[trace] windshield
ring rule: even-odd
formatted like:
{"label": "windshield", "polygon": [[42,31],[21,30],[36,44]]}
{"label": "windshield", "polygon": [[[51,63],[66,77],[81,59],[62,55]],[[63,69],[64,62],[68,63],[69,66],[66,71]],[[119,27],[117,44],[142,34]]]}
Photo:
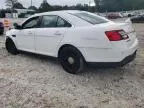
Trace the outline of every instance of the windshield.
{"label": "windshield", "polygon": [[90,13],[84,12],[80,12],[82,13],[71,13],[71,14],[84,20],[92,24],[97,24],[109,22],[107,20],[96,15]]}

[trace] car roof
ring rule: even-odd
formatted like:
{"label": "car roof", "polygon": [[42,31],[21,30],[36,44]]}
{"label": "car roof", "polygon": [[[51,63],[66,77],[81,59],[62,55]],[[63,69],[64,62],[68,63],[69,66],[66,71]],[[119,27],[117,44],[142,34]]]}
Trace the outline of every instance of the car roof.
{"label": "car roof", "polygon": [[33,16],[39,16],[43,15],[56,14],[62,14],[75,13],[83,12],[84,11],[76,10],[62,10],[60,11],[53,11],[41,13],[36,14]]}
{"label": "car roof", "polygon": [[83,12],[85,11],[73,10],[62,10],[60,11],[55,11],[40,13],[36,13],[38,14],[33,15],[30,17],[26,19],[26,20],[30,18],[39,16],[52,15],[57,15],[61,17],[70,23],[74,26],[91,26],[91,24],[90,23],[83,20],[73,15],[70,14],[78,13]]}
{"label": "car roof", "polygon": [[[87,26],[91,26],[92,24],[80,18],[73,15],[71,14],[78,13],[86,12],[87,11],[73,10],[62,10],[60,11],[55,11],[40,13],[36,14],[30,17],[30,18],[40,16],[51,15],[55,15],[59,16],[64,19],[70,23],[74,26],[81,26],[82,27]],[[102,16],[101,18],[103,18]]]}

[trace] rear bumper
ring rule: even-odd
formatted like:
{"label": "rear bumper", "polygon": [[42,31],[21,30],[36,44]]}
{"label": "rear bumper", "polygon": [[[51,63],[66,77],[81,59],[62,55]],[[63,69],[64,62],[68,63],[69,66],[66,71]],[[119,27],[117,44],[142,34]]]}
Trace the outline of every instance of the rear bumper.
{"label": "rear bumper", "polygon": [[122,66],[123,66],[129,63],[135,59],[136,57],[137,51],[135,51],[132,55],[128,56],[120,62],[118,63],[117,64],[117,65]]}
{"label": "rear bumper", "polygon": [[108,62],[117,63],[123,61],[123,60],[131,55],[133,55],[138,48],[138,41],[136,38],[135,41],[128,47],[126,46],[121,48],[117,47],[110,49],[106,49],[90,48],[84,48],[79,50],[82,52],[82,53],[86,61],[86,62],[90,62],[107,63],[107,62],[110,63]]}
{"label": "rear bumper", "polygon": [[93,65],[97,67],[118,67],[123,66],[133,61],[136,57],[136,55],[137,51],[136,50],[133,54],[128,56],[121,61],[119,62],[88,62],[88,65]]}

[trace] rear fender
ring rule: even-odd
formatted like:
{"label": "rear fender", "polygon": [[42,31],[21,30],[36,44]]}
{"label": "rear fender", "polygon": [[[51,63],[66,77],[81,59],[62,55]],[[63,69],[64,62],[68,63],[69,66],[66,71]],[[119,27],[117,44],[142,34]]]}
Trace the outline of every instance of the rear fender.
{"label": "rear fender", "polygon": [[62,39],[61,44],[67,44],[67,43],[80,48],[105,48],[103,49],[107,48],[111,48],[110,45],[111,45],[109,40],[108,39],[105,34],[106,29],[102,27],[104,26],[100,25],[102,26],[99,25],[98,26],[84,27],[80,27],[74,28],[74,31],[73,29],[69,29],[66,33],[63,40]]}

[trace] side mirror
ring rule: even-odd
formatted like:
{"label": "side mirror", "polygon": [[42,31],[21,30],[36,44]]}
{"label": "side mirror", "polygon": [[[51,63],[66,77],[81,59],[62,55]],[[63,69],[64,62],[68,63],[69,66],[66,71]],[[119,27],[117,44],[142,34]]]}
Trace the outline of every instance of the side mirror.
{"label": "side mirror", "polygon": [[13,25],[15,29],[21,30],[22,28],[22,26],[17,24],[18,23],[14,23]]}

